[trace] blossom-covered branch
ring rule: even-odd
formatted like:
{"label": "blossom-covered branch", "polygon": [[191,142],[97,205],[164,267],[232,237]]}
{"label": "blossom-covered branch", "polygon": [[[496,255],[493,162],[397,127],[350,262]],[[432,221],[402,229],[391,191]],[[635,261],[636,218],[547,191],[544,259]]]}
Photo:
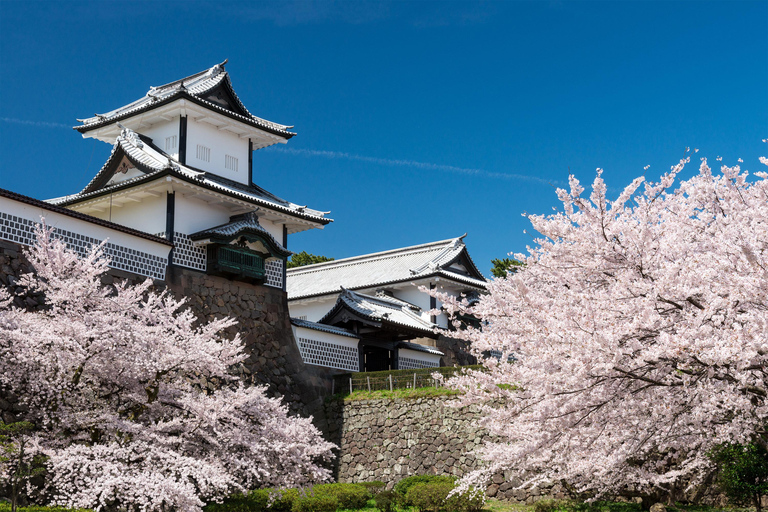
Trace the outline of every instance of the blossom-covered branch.
{"label": "blossom-covered branch", "polygon": [[467,482],[477,482],[498,471],[511,470],[523,478],[523,486],[532,486],[544,480],[563,480],[578,490],[605,495],[695,486],[711,468],[706,453],[720,443],[766,443],[768,372],[768,174],[723,166],[715,176],[703,158],[697,176],[676,184],[677,176],[690,159],[684,159],[656,184],[637,178],[612,202],[606,196],[606,186],[599,170],[588,198],[576,177],[570,177],[570,190],[557,190],[564,211],[551,215],[529,215],[534,229],[543,235],[529,253],[514,256],[524,264],[521,270],[489,284],[489,293],[475,306],[439,294],[439,298],[450,311],[471,314],[482,320],[481,327],[455,331],[467,340],[487,368],[455,379],[452,383],[465,391],[464,401],[486,404],[486,427],[502,441],[486,445],[481,454],[490,466],[469,476]]}
{"label": "blossom-covered branch", "polygon": [[[292,486],[329,479],[331,473],[319,463],[330,458],[333,445],[325,441],[309,419],[289,417],[285,405],[265,395],[265,387],[245,387],[228,371],[246,358],[240,338],[226,339],[219,334],[236,322],[228,318],[198,326],[196,317],[168,292],[156,293],[150,280],[135,286],[124,283],[103,287],[100,278],[108,266],[100,246],[81,259],[43,228],[37,230],[37,244],[27,255],[36,272],[22,277],[21,286],[45,296],[45,307],[35,313],[12,307],[7,297],[0,297],[0,388],[16,394],[29,411],[26,418],[37,426],[39,442],[49,457],[50,480],[48,492],[56,504],[72,507],[102,508],[119,506],[132,510],[200,509],[206,500],[218,499],[232,492],[265,485]],[[214,392],[201,385],[202,378],[220,383]]]}

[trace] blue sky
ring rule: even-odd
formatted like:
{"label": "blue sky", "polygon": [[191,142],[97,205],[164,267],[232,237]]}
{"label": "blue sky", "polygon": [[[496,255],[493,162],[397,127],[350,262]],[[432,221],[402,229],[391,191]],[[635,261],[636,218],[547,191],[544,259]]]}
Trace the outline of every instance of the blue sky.
{"label": "blue sky", "polygon": [[254,152],[254,179],[258,184],[289,200],[332,213],[333,225],[291,237],[290,248],[338,258],[469,234],[466,240],[477,265],[488,274],[491,259],[522,250],[533,241],[522,213],[547,213],[558,206],[554,187],[566,182],[569,171],[589,183],[600,166],[611,189],[617,191],[639,175],[656,178],[682,157],[686,147],[700,148],[700,155],[732,164],[743,157],[745,169],[759,171],[758,157],[768,153],[761,139],[768,137],[768,2],[585,2],[344,2],[322,1],[248,2],[22,2],[0,0],[0,155],[0,187],[42,199],[76,192],[94,175],[109,155],[110,147],[72,131],[76,119],[107,111],[143,96],[148,89],[210,67],[226,58],[236,92],[255,115],[294,126],[298,134],[287,145]]}

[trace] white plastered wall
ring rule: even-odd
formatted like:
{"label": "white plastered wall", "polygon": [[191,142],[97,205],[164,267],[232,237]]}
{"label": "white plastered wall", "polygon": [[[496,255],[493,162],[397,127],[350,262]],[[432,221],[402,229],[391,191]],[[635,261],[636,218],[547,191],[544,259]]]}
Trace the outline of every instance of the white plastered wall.
{"label": "white plastered wall", "polygon": [[294,336],[305,363],[348,371],[359,371],[359,360],[358,347],[359,339],[292,325]]}
{"label": "white plastered wall", "polygon": [[[232,211],[221,205],[212,205],[201,199],[191,197],[183,191],[178,191],[175,201],[175,213],[174,222],[175,230],[182,233],[190,234],[229,222],[232,215]],[[259,222],[262,227],[273,236],[278,243],[283,244],[283,224],[260,218]]]}
{"label": "white plastered wall", "polygon": [[203,230],[227,223],[229,221],[231,214],[230,210],[221,206],[214,206],[203,200],[190,197],[185,195],[184,191],[180,191],[176,193],[175,203],[174,224],[174,230],[181,233],[190,234]]}
{"label": "white plastered wall", "polygon": [[[418,306],[422,308],[421,315],[424,320],[431,321],[431,315],[428,313],[431,309],[430,304],[430,295],[424,292],[420,291],[418,286],[408,286],[406,287],[393,290],[393,295],[397,298]],[[441,327],[448,327],[447,315],[445,313],[436,316],[436,323]],[[439,309],[442,305],[441,301],[436,300],[436,308]],[[441,284],[436,282],[438,290],[452,292],[452,290],[440,290]],[[428,283],[424,285],[428,288]]]}
{"label": "white plastered wall", "polygon": [[322,298],[321,300],[305,303],[289,302],[289,313],[292,318],[302,318],[309,321],[317,322],[330,311],[336,302],[337,295],[331,295]]}
{"label": "white plastered wall", "polygon": [[260,225],[273,236],[278,243],[283,244],[283,223],[271,221],[261,218],[259,220]]}
{"label": "white plastered wall", "polygon": [[[178,159],[180,139],[179,138],[180,133],[179,122],[179,117],[177,116],[169,121],[156,124],[141,130],[141,133],[151,138],[154,145],[174,158]],[[167,142],[175,142],[175,146],[166,146],[166,138],[172,138]]]}
{"label": "white plastered wall", "polygon": [[429,295],[419,290],[417,286],[406,286],[404,287],[392,290],[394,296],[397,298],[415,305],[421,307],[423,311],[428,311],[430,308],[430,299]]}
{"label": "white plastered wall", "polygon": [[[187,126],[186,164],[244,184],[248,184],[248,161],[249,143],[248,138],[240,138],[237,134],[224,130],[219,130],[212,125],[202,122],[195,121],[190,116]],[[210,148],[210,162],[206,162],[197,158],[197,144]],[[229,155],[237,159],[237,171],[230,170],[225,168],[225,155]]]}
{"label": "white plastered wall", "polygon": [[166,226],[167,199],[164,193],[157,197],[149,197],[139,202],[125,202],[119,207],[114,203],[103,212],[94,212],[89,214],[95,217],[151,234],[157,235],[165,232]]}
{"label": "white plastered wall", "polygon": [[439,366],[440,362],[440,356],[435,354],[431,354],[424,352],[418,351],[402,348],[398,349],[398,357],[401,358],[406,357],[410,359],[414,359],[418,361],[423,361],[428,363],[432,366]]}
{"label": "white plastered wall", "polygon": [[47,227],[70,232],[100,240],[108,240],[111,244],[136,251],[163,259],[167,259],[171,247],[165,244],[96,224],[80,219],[8,198],[0,197],[0,212],[37,223],[44,217]]}

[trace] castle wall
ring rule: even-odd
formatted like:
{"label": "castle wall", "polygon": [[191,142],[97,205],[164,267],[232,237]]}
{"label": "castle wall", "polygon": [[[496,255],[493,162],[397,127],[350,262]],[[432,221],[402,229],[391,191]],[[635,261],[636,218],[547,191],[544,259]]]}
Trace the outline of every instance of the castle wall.
{"label": "castle wall", "polygon": [[166,282],[169,289],[179,296],[187,297],[190,308],[200,320],[205,322],[229,316],[238,320],[238,324],[223,333],[224,337],[232,337],[239,332],[249,356],[244,365],[245,371],[242,377],[246,382],[268,386],[270,395],[283,397],[292,412],[305,416],[312,415],[316,417],[316,425],[325,431],[323,402],[325,397],[331,394],[332,376],[340,371],[304,364],[293,336],[285,293],[281,289],[228,280],[172,265],[169,270]]}
{"label": "castle wall", "polygon": [[[461,476],[482,466],[472,452],[490,439],[488,434],[480,425],[482,414],[477,406],[462,408],[450,407],[453,397],[444,396],[428,398],[391,400],[387,399],[350,401],[335,400],[326,404],[326,415],[332,427],[329,433],[330,439],[340,445],[337,467],[338,482],[384,481],[389,489],[398,481],[407,476],[427,474]],[[520,484],[509,475],[495,475],[486,488],[488,496],[511,501],[531,503],[542,498],[565,498],[564,490],[560,484],[546,485],[531,491],[513,490],[514,484]]]}

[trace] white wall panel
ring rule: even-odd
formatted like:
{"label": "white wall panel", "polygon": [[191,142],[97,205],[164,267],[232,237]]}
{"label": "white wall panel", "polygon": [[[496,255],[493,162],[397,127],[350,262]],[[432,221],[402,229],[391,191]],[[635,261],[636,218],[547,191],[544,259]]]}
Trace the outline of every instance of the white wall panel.
{"label": "white wall panel", "polygon": [[[247,138],[241,138],[237,135],[226,130],[219,130],[214,126],[208,123],[195,121],[190,116],[187,126],[187,151],[186,164],[244,184],[248,184],[248,161],[249,143]],[[196,148],[197,144],[210,148],[210,163],[196,158]],[[225,160],[226,154],[238,159],[238,171],[233,171],[225,168]]]}
{"label": "white wall panel", "polygon": [[[157,197],[147,197],[140,202],[128,202],[122,203],[118,197],[111,207],[107,204],[104,212],[93,212],[89,215],[151,234],[164,233],[166,228],[167,195],[163,193]],[[123,204],[118,208],[117,203]]]}
{"label": "white wall panel", "polygon": [[[139,132],[151,138],[154,145],[178,160],[179,146],[180,143],[179,138],[179,116],[167,122],[159,123],[147,128],[140,129]],[[175,149],[166,149],[166,138],[175,137],[176,146]]]}

